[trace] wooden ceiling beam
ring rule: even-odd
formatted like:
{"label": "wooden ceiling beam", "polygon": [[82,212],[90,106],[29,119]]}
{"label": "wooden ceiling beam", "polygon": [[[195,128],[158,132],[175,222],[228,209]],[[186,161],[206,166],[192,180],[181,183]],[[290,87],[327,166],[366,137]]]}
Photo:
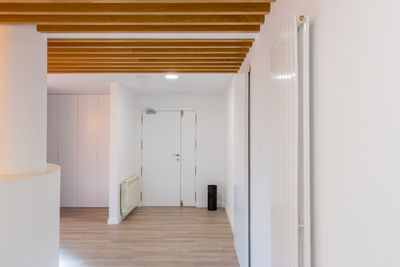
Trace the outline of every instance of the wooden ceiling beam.
{"label": "wooden ceiling beam", "polygon": [[270,12],[270,3],[262,3],[243,2],[239,3],[134,3],[136,4],[128,3],[0,3],[0,14],[3,15],[90,15],[169,15],[256,15],[264,15]]}
{"label": "wooden ceiling beam", "polygon": [[76,69],[85,69],[89,70],[104,69],[238,69],[241,67],[239,66],[218,66],[220,65],[215,66],[211,65],[212,66],[202,66],[204,65],[199,66],[195,65],[191,66],[171,65],[161,66],[157,67],[153,66],[145,66],[147,65],[141,66],[88,66],[72,66],[64,65],[62,66],[52,67],[48,67],[48,70],[55,70]]}
{"label": "wooden ceiling beam", "polygon": [[177,63],[175,62],[184,63],[233,63],[231,62],[240,63],[243,61],[243,58],[70,58],[48,58],[48,63]]}
{"label": "wooden ceiling beam", "polygon": [[143,54],[139,53],[115,54],[66,54],[61,53],[57,54],[48,54],[48,58],[178,58],[176,59],[185,58],[240,58],[244,59],[247,53],[241,53],[219,54],[198,54],[192,53],[170,54]]}
{"label": "wooden ceiling beam", "polygon": [[196,67],[198,66],[192,67],[188,67],[184,66],[186,67],[157,67],[159,68],[153,67],[74,67],[54,68],[50,68],[47,70],[88,70],[86,71],[93,70],[131,70],[129,71],[136,70],[237,70],[240,68],[236,67]]}
{"label": "wooden ceiling beam", "polygon": [[73,67],[77,66],[90,67],[104,66],[115,67],[120,67],[124,66],[129,67],[152,67],[165,66],[169,67],[186,66],[213,66],[220,67],[224,66],[235,67],[240,67],[241,63],[237,62],[227,63],[217,63],[213,62],[209,63],[205,62],[201,63],[187,63],[183,62],[167,63],[169,62],[163,63],[162,62],[156,63],[109,63],[105,62],[107,63],[48,63],[48,67],[62,67],[69,66]]}
{"label": "wooden ceiling beam", "polygon": [[236,73],[239,71],[237,70],[232,70],[228,69],[224,70],[211,70],[213,69],[207,70],[167,70],[128,70],[119,70],[106,69],[102,70],[88,70],[90,71],[84,70],[48,70],[48,74],[55,73],[63,74],[82,73],[90,74],[101,73],[163,73],[167,74],[176,73]]}
{"label": "wooden ceiling beam", "polygon": [[48,33],[122,33],[147,32],[151,33],[158,32],[164,32],[197,33],[201,32],[208,33],[216,32],[233,33],[257,33],[260,29],[260,25],[78,25],[80,26],[72,25],[37,25],[37,32]]}
{"label": "wooden ceiling beam", "polygon": [[[0,3],[53,3],[51,4],[58,3],[89,3],[93,4],[100,3],[104,4],[107,3],[120,3],[129,4],[136,3],[134,4],[141,3],[154,3],[152,4],[161,3],[182,3],[182,0],[4,0],[0,0]],[[183,0],[186,3],[225,3],[266,3],[275,2],[275,0]]]}
{"label": "wooden ceiling beam", "polygon": [[249,48],[252,46],[252,42],[247,41],[229,42],[196,42],[198,41],[190,42],[183,42],[179,41],[173,42],[149,42],[144,42],[56,42],[48,42],[48,48],[112,48],[171,48]]}
{"label": "wooden ceiling beam", "polygon": [[249,50],[249,48],[56,48],[48,47],[48,54],[59,53],[67,54],[69,53],[73,54],[98,53],[114,54],[137,53],[158,54],[161,53],[169,54],[176,53],[219,53],[223,54],[230,53],[247,53]]}
{"label": "wooden ceiling beam", "polygon": [[98,42],[105,43],[122,43],[126,42],[131,43],[140,43],[144,42],[153,43],[160,43],[158,42],[167,43],[181,42],[184,43],[191,43],[195,42],[202,43],[216,42],[218,43],[223,42],[221,43],[232,42],[252,42],[256,39],[249,38],[231,39],[217,39],[211,38],[207,39],[191,38],[175,38],[171,39],[159,38],[100,38],[102,39],[96,38],[48,38],[48,44],[59,43],[74,43],[89,42],[100,43]]}
{"label": "wooden ceiling beam", "polygon": [[227,25],[259,25],[264,23],[264,15],[173,15],[175,16],[167,15],[100,15],[29,15],[0,15],[0,24],[31,24],[44,25],[48,24],[55,25],[60,25],[64,24],[73,25],[108,25],[112,24],[121,25],[172,25],[189,24],[194,25],[198,24],[207,25],[218,25],[222,24]]}
{"label": "wooden ceiling beam", "polygon": [[110,73],[237,73],[237,70],[226,70],[228,71],[222,70],[170,70],[137,70],[133,71],[127,70],[128,71],[123,71],[117,70],[119,71],[110,70],[94,71],[72,70],[52,70],[47,72],[50,74],[74,74],[79,73],[92,74],[99,73],[97,74]]}

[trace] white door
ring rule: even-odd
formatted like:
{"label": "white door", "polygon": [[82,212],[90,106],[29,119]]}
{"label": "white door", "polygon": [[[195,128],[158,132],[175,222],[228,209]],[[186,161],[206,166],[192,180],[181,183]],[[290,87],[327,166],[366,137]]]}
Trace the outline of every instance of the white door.
{"label": "white door", "polygon": [[143,179],[142,192],[142,206],[180,206],[182,200],[183,206],[195,206],[195,112],[185,112],[182,117],[181,111],[158,111],[154,114],[149,114],[143,113],[142,138],[142,175]]}
{"label": "white door", "polygon": [[142,201],[142,205],[147,206],[180,206],[180,112],[176,111],[168,111],[166,112],[158,112],[155,114],[143,114],[143,171],[142,175],[143,179]]}

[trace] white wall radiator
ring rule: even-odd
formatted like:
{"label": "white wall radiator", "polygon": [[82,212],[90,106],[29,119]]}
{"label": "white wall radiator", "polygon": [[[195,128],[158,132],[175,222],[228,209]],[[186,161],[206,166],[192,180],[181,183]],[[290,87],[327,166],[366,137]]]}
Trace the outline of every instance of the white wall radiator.
{"label": "white wall radiator", "polygon": [[121,215],[124,217],[130,213],[134,208],[140,205],[141,199],[141,181],[140,176],[134,176],[132,177],[127,179],[121,182],[120,187],[120,205]]}
{"label": "white wall radiator", "polygon": [[304,16],[294,17],[289,25],[285,27],[280,37],[270,49],[272,79],[274,83],[273,88],[273,123],[274,127],[273,136],[272,195],[272,267],[311,267],[310,226],[310,146],[309,75],[309,27],[308,18]]}

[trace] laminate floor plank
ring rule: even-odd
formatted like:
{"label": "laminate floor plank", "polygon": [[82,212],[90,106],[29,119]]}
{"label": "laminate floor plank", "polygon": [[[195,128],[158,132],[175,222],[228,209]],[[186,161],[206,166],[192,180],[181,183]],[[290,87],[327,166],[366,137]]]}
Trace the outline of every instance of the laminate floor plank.
{"label": "laminate floor plank", "polygon": [[118,225],[107,225],[108,209],[104,208],[61,208],[60,253],[60,267],[208,267],[239,267],[233,244],[233,237],[224,208],[213,212],[203,209],[185,207],[141,207],[136,209],[123,221]]}

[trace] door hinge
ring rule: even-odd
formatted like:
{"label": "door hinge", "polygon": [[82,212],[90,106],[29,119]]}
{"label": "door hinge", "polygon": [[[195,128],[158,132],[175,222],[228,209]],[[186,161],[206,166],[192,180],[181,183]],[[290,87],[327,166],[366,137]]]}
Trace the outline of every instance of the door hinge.
{"label": "door hinge", "polygon": [[143,150],[143,140],[141,140],[141,150]]}
{"label": "door hinge", "polygon": [[195,201],[197,201],[197,192],[195,192]]}
{"label": "door hinge", "polygon": [[143,174],[143,166],[141,166],[141,177]]}
{"label": "door hinge", "polygon": [[195,116],[195,123],[197,123],[197,113]]}
{"label": "door hinge", "polygon": [[183,200],[181,200],[180,203],[180,207],[183,207]]}
{"label": "door hinge", "polygon": [[141,123],[143,126],[143,114],[141,114]]}
{"label": "door hinge", "polygon": [[143,197],[142,199],[142,191],[140,194],[140,199],[142,202]]}
{"label": "door hinge", "polygon": [[195,175],[197,175],[197,166],[195,166]]}
{"label": "door hinge", "polygon": [[195,149],[197,149],[197,140],[195,140]]}
{"label": "door hinge", "polygon": [[181,117],[185,116],[184,115],[184,110],[181,110]]}

